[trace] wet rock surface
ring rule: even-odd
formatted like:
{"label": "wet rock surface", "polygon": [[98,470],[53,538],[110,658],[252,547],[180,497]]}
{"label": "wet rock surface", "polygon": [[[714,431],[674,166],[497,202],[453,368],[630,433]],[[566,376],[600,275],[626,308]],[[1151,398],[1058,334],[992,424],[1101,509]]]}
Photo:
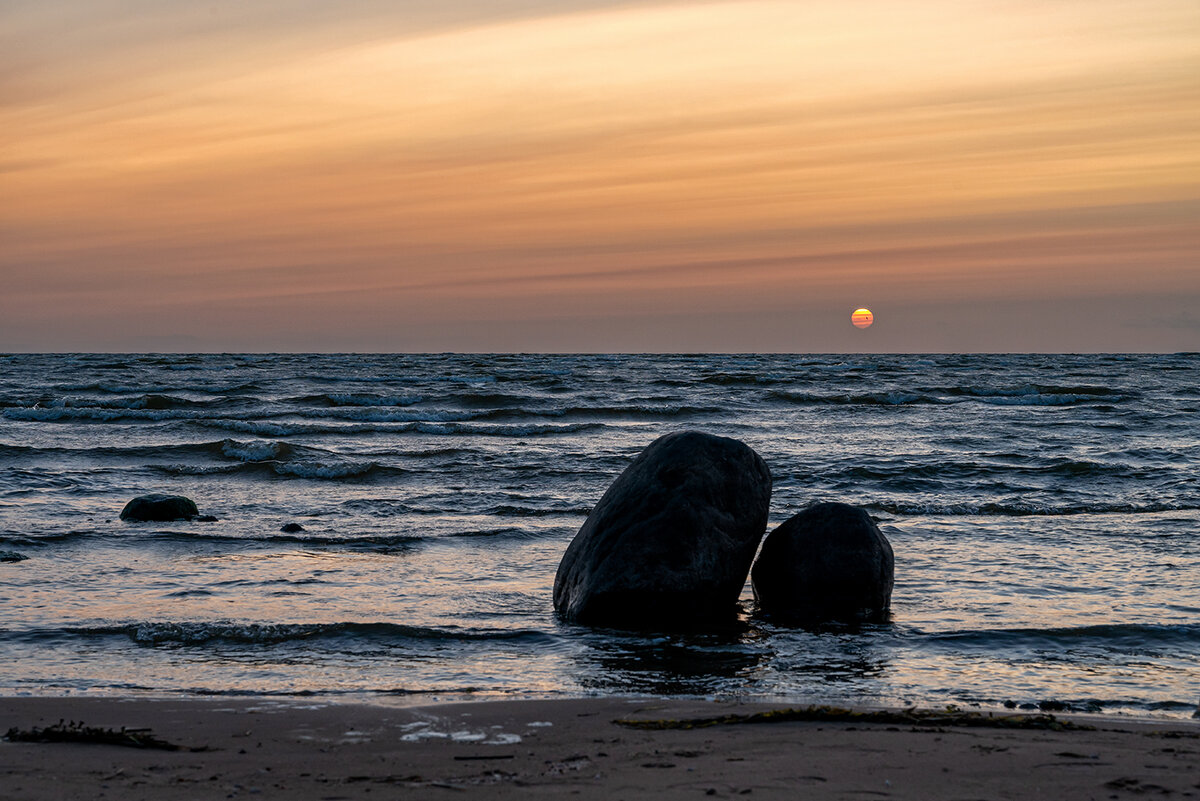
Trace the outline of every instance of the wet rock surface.
{"label": "wet rock surface", "polygon": [[864,509],[842,503],[820,503],[808,508],[786,521],[768,535],[752,571],[753,588],[760,611],[778,618],[811,621],[857,619],[877,620],[885,617],[890,606],[894,573],[894,557],[891,545]]}
{"label": "wet rock surface", "polygon": [[164,522],[180,520],[190,520],[199,516],[199,512],[195,502],[184,496],[155,494],[136,497],[128,502],[120,514],[121,520]]}
{"label": "wet rock surface", "polygon": [[649,445],[610,486],[565,552],[555,578],[554,608],[569,621],[634,628],[701,625],[735,615],[736,603],[767,522],[772,477],[764,460],[741,441],[697,432],[680,432],[659,438]]}

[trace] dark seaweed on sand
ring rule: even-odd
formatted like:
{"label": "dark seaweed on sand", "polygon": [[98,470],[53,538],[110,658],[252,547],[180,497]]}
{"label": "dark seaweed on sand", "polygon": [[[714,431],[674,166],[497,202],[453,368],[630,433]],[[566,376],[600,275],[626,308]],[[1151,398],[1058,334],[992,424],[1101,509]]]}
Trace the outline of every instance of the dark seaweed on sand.
{"label": "dark seaweed on sand", "polygon": [[[60,722],[48,727],[23,730],[16,727],[10,728],[5,735],[5,739],[11,742],[62,743],[73,743],[111,745],[137,748],[176,751],[184,748],[157,737],[147,728],[129,729],[123,727],[119,730],[85,726],[82,721]],[[207,750],[202,748],[189,750]]]}
{"label": "dark seaweed on sand", "polygon": [[945,710],[923,710],[912,708],[899,711],[861,711],[829,706],[810,706],[803,708],[790,708],[750,714],[733,714],[717,717],[702,718],[649,720],[619,719],[612,721],[617,725],[648,730],[689,729],[720,725],[793,722],[822,722],[900,724],[929,727],[941,727],[945,726],[1061,730],[1094,730],[1094,727],[1058,719],[1051,715],[1009,715],[995,716],[949,708]]}

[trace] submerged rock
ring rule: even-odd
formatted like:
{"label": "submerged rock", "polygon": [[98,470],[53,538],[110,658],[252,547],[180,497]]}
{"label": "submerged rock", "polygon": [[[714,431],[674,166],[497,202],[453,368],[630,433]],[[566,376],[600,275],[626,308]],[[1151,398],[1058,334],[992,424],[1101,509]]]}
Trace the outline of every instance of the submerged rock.
{"label": "submerged rock", "polygon": [[761,611],[779,617],[809,620],[882,619],[889,609],[894,577],[894,557],[891,545],[864,509],[841,503],[821,503],[810,507],[786,521],[767,536],[751,574],[755,597]]}
{"label": "submerged rock", "polygon": [[662,436],[649,445],[609,487],[563,555],[554,584],[554,608],[566,619],[589,624],[607,624],[637,628],[656,625],[688,626],[734,616],[735,606],[767,522],[771,488],[770,471],[761,457],[741,441],[697,432],[684,432]]}
{"label": "submerged rock", "polygon": [[180,520],[190,520],[198,516],[198,509],[193,500],[183,496],[152,494],[137,497],[128,502],[120,514],[121,520],[162,522]]}
{"label": "submerged rock", "polygon": [[28,557],[20,553],[12,551],[0,551],[0,562],[17,562],[27,560]]}
{"label": "submerged rock", "polygon": [[304,527],[301,524],[293,522],[283,524],[280,528],[280,531],[286,533],[296,533],[305,531]]}

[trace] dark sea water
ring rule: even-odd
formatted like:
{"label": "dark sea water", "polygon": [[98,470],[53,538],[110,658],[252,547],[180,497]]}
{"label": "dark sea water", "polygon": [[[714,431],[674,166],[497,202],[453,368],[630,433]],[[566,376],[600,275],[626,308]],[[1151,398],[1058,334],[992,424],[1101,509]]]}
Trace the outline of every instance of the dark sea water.
{"label": "dark sea water", "polygon": [[[107,355],[0,356],[0,553],[0,582],[0,694],[303,694],[371,701],[405,696],[667,694],[877,705],[997,705],[1058,701],[1080,709],[1187,718],[1200,703],[1200,356],[981,356]],[[563,624],[553,614],[550,592],[559,558],[592,506],[636,453],[660,434],[694,428],[744,440],[764,457],[773,472],[772,527],[815,500],[839,500],[864,506],[876,517],[897,553],[892,621],[856,629],[789,629],[756,618],[747,584],[741,625],[734,631],[682,634],[630,633]],[[127,499],[150,492],[186,494],[218,522],[124,523],[117,518]]]}

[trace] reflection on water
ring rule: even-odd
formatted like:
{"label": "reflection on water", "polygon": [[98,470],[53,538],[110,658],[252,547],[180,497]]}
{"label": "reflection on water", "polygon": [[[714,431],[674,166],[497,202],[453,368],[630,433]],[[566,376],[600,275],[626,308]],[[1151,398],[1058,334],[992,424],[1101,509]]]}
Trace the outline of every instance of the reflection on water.
{"label": "reflection on water", "polygon": [[764,636],[769,636],[775,649],[775,658],[772,669],[778,672],[790,674],[795,685],[811,687],[814,692],[831,683],[865,687],[873,684],[877,685],[888,676],[892,649],[888,647],[890,636],[890,626],[883,624],[856,626],[828,625],[806,629],[786,631],[776,628],[764,632]]}
{"label": "reflection on water", "polygon": [[[575,676],[581,687],[608,692],[662,695],[708,695],[762,691],[777,692],[782,684],[801,694],[821,692],[830,683],[843,683],[863,690],[888,675],[887,625],[828,624],[806,629],[788,629],[752,620],[735,629],[713,634],[681,634],[641,635],[601,630],[581,637],[586,646],[575,654]],[[877,686],[870,694],[878,695],[883,691]]]}
{"label": "reflection on water", "polygon": [[611,635],[585,637],[586,648],[576,655],[575,678],[582,687],[616,693],[665,695],[708,695],[719,692],[733,683],[740,684],[752,677],[760,667],[766,654],[764,649],[741,638],[702,634],[636,637],[635,635]]}

